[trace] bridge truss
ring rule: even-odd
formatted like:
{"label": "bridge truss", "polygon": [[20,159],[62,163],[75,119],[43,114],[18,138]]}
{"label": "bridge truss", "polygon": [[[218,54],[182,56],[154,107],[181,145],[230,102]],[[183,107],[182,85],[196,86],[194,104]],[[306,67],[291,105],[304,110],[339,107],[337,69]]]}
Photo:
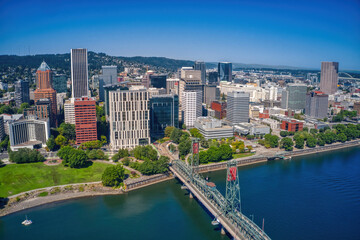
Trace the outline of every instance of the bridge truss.
{"label": "bridge truss", "polygon": [[180,160],[173,160],[172,167],[188,182],[184,185],[190,184],[193,187],[214,206],[221,215],[214,217],[224,216],[229,223],[236,228],[235,232],[244,237],[234,236],[232,237],[243,239],[266,240],[270,240],[270,237],[258,226],[241,212],[240,197],[240,190],[236,165],[236,161],[228,161],[226,198],[214,187],[207,186],[208,182],[197,173],[197,166],[188,165],[184,162]]}

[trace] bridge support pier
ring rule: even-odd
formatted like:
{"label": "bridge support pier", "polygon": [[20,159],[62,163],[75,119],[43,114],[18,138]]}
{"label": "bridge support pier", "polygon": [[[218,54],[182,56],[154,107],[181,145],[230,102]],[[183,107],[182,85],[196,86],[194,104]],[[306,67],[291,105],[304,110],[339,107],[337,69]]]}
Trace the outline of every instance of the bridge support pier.
{"label": "bridge support pier", "polygon": [[221,228],[221,233],[222,235],[226,235],[225,229],[222,227]]}
{"label": "bridge support pier", "polygon": [[190,191],[189,196],[189,198],[192,199],[194,198],[192,193]]}

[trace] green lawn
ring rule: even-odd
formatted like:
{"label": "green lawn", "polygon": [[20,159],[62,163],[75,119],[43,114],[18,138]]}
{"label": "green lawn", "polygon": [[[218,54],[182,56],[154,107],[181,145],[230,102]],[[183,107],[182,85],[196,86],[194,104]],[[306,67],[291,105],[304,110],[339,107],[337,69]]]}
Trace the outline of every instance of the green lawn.
{"label": "green lawn", "polygon": [[242,158],[242,157],[246,157],[254,155],[254,153],[240,153],[236,154],[233,154],[233,159]]}
{"label": "green lawn", "polygon": [[42,163],[14,164],[8,165],[0,168],[0,197],[5,197],[19,193],[39,188],[42,188],[57,185],[61,185],[75,183],[101,181],[102,174],[106,167],[111,166],[110,164],[94,162],[92,165],[86,168],[76,169],[65,167],[61,164],[56,166],[47,166]]}

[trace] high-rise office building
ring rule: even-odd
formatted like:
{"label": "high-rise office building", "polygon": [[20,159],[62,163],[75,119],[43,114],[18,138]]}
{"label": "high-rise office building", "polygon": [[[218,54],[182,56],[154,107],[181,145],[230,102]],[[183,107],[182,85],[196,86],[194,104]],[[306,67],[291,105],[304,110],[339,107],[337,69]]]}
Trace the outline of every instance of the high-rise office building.
{"label": "high-rise office building", "polygon": [[217,84],[218,82],[218,72],[209,72],[208,80],[208,84]]}
{"label": "high-rise office building", "polygon": [[305,114],[307,115],[318,119],[321,118],[321,119],[327,117],[328,109],[328,95],[322,92],[318,91],[314,91],[306,94],[306,101]]}
{"label": "high-rise office building", "polygon": [[35,108],[36,109],[35,111],[38,119],[50,119],[51,113],[51,103],[50,99],[46,98],[42,99],[37,100]]}
{"label": "high-rise office building", "polygon": [[320,91],[324,92],[326,94],[333,94],[337,91],[338,77],[338,73],[339,63],[337,62],[322,62],[321,65],[321,70],[320,87]]}
{"label": "high-rise office building", "polygon": [[118,83],[117,82],[117,66],[112,65],[110,66],[102,66],[102,75],[98,76],[103,79],[105,85],[112,84]]}
{"label": "high-rise office building", "polygon": [[9,123],[9,137],[11,149],[12,151],[27,147],[28,148],[42,147],[46,146],[47,141],[50,136],[50,132],[49,119],[44,120],[28,119],[23,119],[25,120],[20,120]]}
{"label": "high-rise office building", "polygon": [[54,75],[52,78],[52,86],[54,90],[58,93],[62,93],[67,92],[67,79],[66,75],[62,74],[58,74],[60,75]]}
{"label": "high-rise office building", "polygon": [[100,101],[105,101],[105,96],[104,87],[105,85],[109,85],[116,84],[117,82],[117,66],[102,66],[102,75],[99,76],[98,80],[99,98]]}
{"label": "high-rise office building", "polygon": [[97,140],[97,130],[96,107],[96,102],[95,98],[87,97],[83,97],[79,98],[75,98],[74,101],[75,123],[76,139],[76,144],[80,144],[84,142]]}
{"label": "high-rise office building", "polygon": [[250,94],[248,93],[235,91],[233,92],[228,93],[227,100],[227,118],[232,124],[236,124],[240,123],[249,122],[249,106]]}
{"label": "high-rise office building", "polygon": [[[52,73],[50,67],[43,61],[38,69],[36,73],[36,85],[37,89],[34,92],[34,96],[35,104],[40,103],[44,103],[44,99],[49,99],[50,105],[50,112],[45,114],[43,112],[46,108],[43,106],[36,107],[36,110],[40,109],[37,115],[40,120],[45,116],[50,119],[50,124],[53,128],[57,126],[57,104],[56,91],[52,87]],[[40,101],[38,100],[43,99]]]}
{"label": "high-rise office building", "polygon": [[201,61],[195,61],[194,66],[194,70],[200,70],[201,72],[201,84],[206,84],[206,66],[205,62]]}
{"label": "high-rise office building", "polygon": [[189,90],[185,90],[182,97],[183,99],[182,110],[183,116],[183,120],[184,124],[188,127],[190,127],[194,126],[194,123],[197,118],[198,117],[202,116],[202,93],[201,91]]}
{"label": "high-rise office building", "polygon": [[150,70],[148,71],[144,74],[144,75],[142,79],[142,85],[146,87],[144,88],[149,88],[150,86],[150,76],[154,74],[154,71]]}
{"label": "high-rise office building", "polygon": [[166,89],[167,87],[166,83],[167,79],[167,75],[161,75],[153,74],[151,75],[150,76],[150,87],[157,88],[162,88]]}
{"label": "high-rise office building", "polygon": [[165,95],[153,95],[150,99],[150,136],[155,139],[159,138],[164,136],[164,131],[167,126],[173,126],[177,128],[179,127],[178,112],[179,114],[179,105],[178,96],[173,94],[167,94]]}
{"label": "high-rise office building", "polygon": [[228,62],[222,62],[218,63],[218,70],[219,80],[222,81],[232,82],[232,63]]}
{"label": "high-rise office building", "polygon": [[105,111],[105,115],[108,116],[109,116],[109,105],[110,107],[109,98],[109,93],[110,91],[114,91],[119,89],[120,90],[129,90],[127,86],[126,88],[123,84],[118,83],[116,84],[106,85],[104,86],[104,90],[105,106],[104,104]]}
{"label": "high-rise office building", "polygon": [[144,88],[139,90],[118,90],[109,92],[110,114],[109,120],[110,122],[110,142],[112,150],[118,150],[122,148],[133,148],[139,145],[146,145],[150,143],[149,120],[149,94]]}
{"label": "high-rise office building", "polygon": [[292,83],[287,85],[286,90],[282,91],[282,96],[281,107],[285,109],[300,110],[305,110],[306,100],[307,85],[303,84]]}
{"label": "high-rise office building", "polygon": [[86,96],[88,96],[89,87],[88,86],[88,66],[87,49],[71,49],[71,70],[72,92],[72,97],[75,98]]}
{"label": "high-rise office building", "polygon": [[213,101],[220,100],[220,88],[219,88],[215,85],[205,85],[204,88],[204,102],[207,106],[211,106],[211,104]]}
{"label": "high-rise office building", "polygon": [[4,117],[2,116],[0,116],[0,139],[2,140],[5,136],[5,132],[4,121]]}
{"label": "high-rise office building", "polygon": [[75,124],[75,113],[74,102],[74,98],[72,98],[70,99],[65,101],[64,108],[64,119],[65,123],[72,124],[76,125]]}
{"label": "high-rise office building", "polygon": [[20,80],[16,82],[15,87],[15,98],[16,106],[19,107],[23,103],[29,103],[30,99],[29,87],[29,83],[28,81]]}
{"label": "high-rise office building", "polygon": [[166,82],[166,90],[167,94],[173,93],[174,94],[179,95],[179,82],[180,80],[176,78],[177,79],[167,79]]}

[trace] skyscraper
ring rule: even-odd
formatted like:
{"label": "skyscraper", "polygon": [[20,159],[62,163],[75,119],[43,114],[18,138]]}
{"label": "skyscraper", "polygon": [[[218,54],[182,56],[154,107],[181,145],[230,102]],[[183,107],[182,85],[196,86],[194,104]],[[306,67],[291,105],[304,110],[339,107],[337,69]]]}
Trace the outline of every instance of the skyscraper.
{"label": "skyscraper", "polygon": [[62,74],[58,74],[60,75],[54,75],[52,78],[52,86],[54,90],[58,93],[68,92],[67,91],[67,79],[66,75]]}
{"label": "skyscraper", "polygon": [[202,84],[206,84],[206,67],[205,62],[201,61],[195,61],[194,66],[194,70],[200,70],[201,72],[201,82]]}
{"label": "skyscraper", "polygon": [[194,126],[194,123],[197,118],[198,117],[202,116],[202,93],[201,91],[191,90],[185,90],[183,93],[183,101],[182,105],[183,119],[184,124],[188,127],[190,127]]}
{"label": "skyscraper", "polygon": [[179,114],[179,103],[178,96],[173,94],[167,94],[165,95],[153,95],[150,99],[150,134],[152,138],[158,138],[164,136],[164,131],[167,126],[173,126],[177,128],[179,127],[178,112]]}
{"label": "skyscraper", "polygon": [[50,124],[53,128],[57,126],[57,105],[56,92],[52,87],[52,73],[50,67],[43,61],[38,69],[36,73],[36,82],[37,88],[34,92],[34,96],[35,104],[39,103],[39,104],[43,105],[44,101],[38,101],[41,99],[49,99],[50,103],[50,112],[46,114],[42,111],[46,109],[44,106],[40,106],[40,107],[35,109],[39,109],[39,111],[37,115],[40,119],[45,117],[43,116],[48,116],[50,120]]}
{"label": "skyscraper", "polygon": [[222,81],[232,82],[232,63],[228,62],[222,62],[218,63],[218,70],[219,80]]}
{"label": "skyscraper", "polygon": [[72,97],[75,98],[86,96],[88,96],[88,68],[87,49],[71,49],[71,70],[72,92]]}
{"label": "skyscraper", "polygon": [[209,84],[216,84],[218,81],[218,72],[209,72],[208,83]]}
{"label": "skyscraper", "polygon": [[326,94],[333,94],[337,91],[338,77],[338,73],[339,63],[337,62],[322,62],[321,65],[321,70],[320,87],[320,91],[324,92]]}
{"label": "skyscraper", "polygon": [[154,88],[162,88],[166,89],[167,86],[166,85],[167,75],[162,75],[152,74],[154,75],[150,75],[150,86]]}
{"label": "skyscraper", "polygon": [[240,123],[249,122],[249,105],[250,95],[249,93],[241,92],[235,91],[237,92],[230,92],[227,97],[227,118],[232,124],[236,124]]}
{"label": "skyscraper", "polygon": [[109,66],[102,66],[102,75],[99,77],[103,79],[105,85],[112,84],[118,83],[117,82],[117,66],[113,65]]}
{"label": "skyscraper", "polygon": [[118,90],[109,92],[110,112],[110,142],[112,150],[118,150],[122,148],[133,148],[139,145],[146,145],[150,143],[149,122],[149,94],[144,88],[139,90]]}
{"label": "skyscraper", "polygon": [[80,144],[84,142],[97,140],[97,130],[96,107],[96,102],[95,98],[87,97],[83,97],[79,98],[75,98],[74,101],[75,123],[76,139],[76,144]]}
{"label": "skyscraper", "polygon": [[19,106],[23,103],[29,103],[30,99],[29,88],[29,83],[28,81],[20,80],[15,84],[15,100],[17,107],[21,107]]}
{"label": "skyscraper", "polygon": [[292,83],[287,85],[286,90],[282,92],[282,96],[281,107],[285,109],[300,110],[304,110],[305,108],[306,102],[306,98],[307,86],[304,84],[298,84]]}
{"label": "skyscraper", "polygon": [[328,109],[328,95],[323,93],[323,92],[318,91],[314,91],[306,94],[306,101],[305,114],[307,115],[318,119],[321,118],[321,119],[327,117]]}
{"label": "skyscraper", "polygon": [[220,100],[220,88],[219,88],[215,85],[205,85],[204,88],[204,104],[205,102],[207,106],[211,106],[211,104],[213,101]]}

